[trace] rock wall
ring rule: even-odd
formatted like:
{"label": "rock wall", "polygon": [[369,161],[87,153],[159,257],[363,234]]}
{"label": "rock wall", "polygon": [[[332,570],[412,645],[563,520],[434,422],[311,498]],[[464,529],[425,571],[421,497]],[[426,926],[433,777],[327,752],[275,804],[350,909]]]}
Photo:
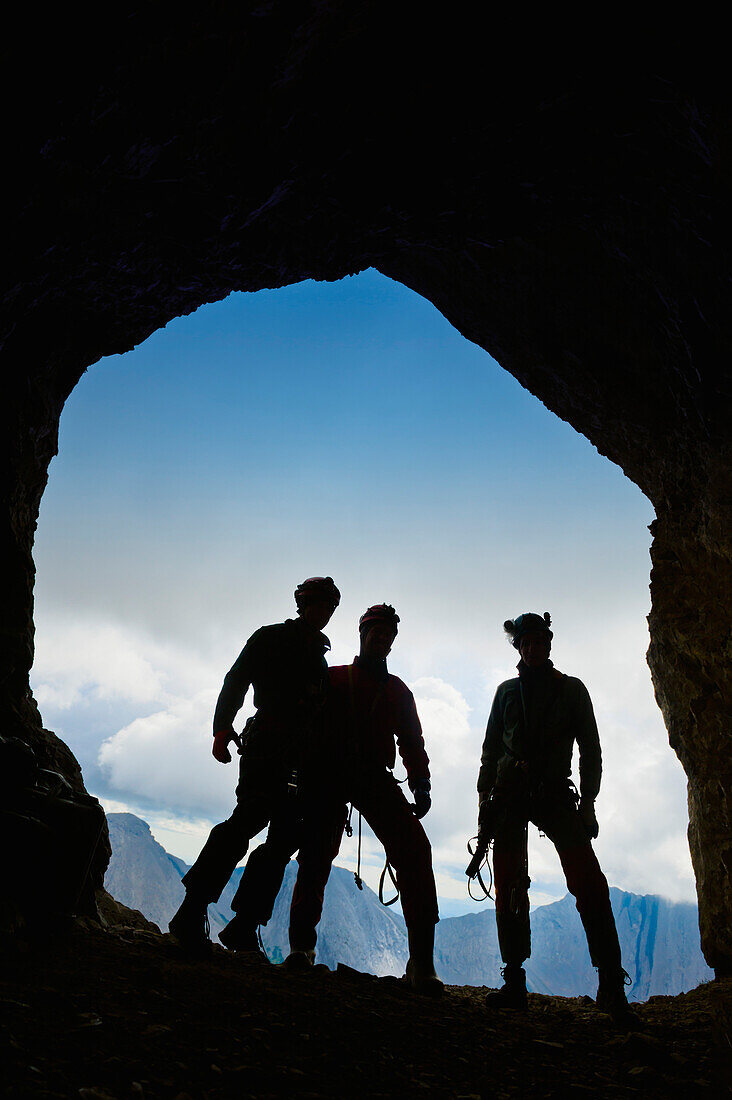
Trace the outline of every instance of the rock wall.
{"label": "rock wall", "polygon": [[698,881],[703,946],[708,961],[722,971],[732,965],[728,737],[723,689],[729,550],[725,480],[728,434],[721,379],[729,358],[729,109],[709,76],[693,84],[673,73],[644,71],[616,54],[610,67],[591,57],[581,70],[535,24],[531,37],[492,25],[489,38],[456,18],[417,24],[367,3],[316,0],[304,6],[229,3],[209,4],[190,20],[169,5],[125,5],[98,17],[92,46],[65,10],[21,29],[3,61],[6,101],[15,103],[3,138],[11,163],[0,329],[3,377],[0,547],[6,560],[1,729],[20,734],[50,758],[60,750],[43,730],[27,686],[32,652],[33,533],[64,401],[84,370],[103,355],[127,350],[172,318],[234,291],[280,286],[309,277],[332,280],[372,265],[429,298],[461,332],[484,347],[551,409],[581,431],[647,493],[658,513],[653,554],[650,667],[671,740],[689,776],[690,840]]}

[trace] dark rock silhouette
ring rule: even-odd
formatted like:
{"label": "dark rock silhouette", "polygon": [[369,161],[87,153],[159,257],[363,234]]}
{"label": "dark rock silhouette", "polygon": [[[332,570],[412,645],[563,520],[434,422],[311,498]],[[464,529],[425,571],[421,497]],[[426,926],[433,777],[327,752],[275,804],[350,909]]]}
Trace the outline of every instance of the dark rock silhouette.
{"label": "dark rock silhouette", "polygon": [[183,958],[172,937],[128,928],[112,933],[90,927],[25,950],[0,939],[0,1027],[4,1036],[3,1085],[9,1097],[79,1096],[86,1100],[129,1097],[226,1098],[237,1096],[407,1097],[498,1097],[614,1095],[717,1097],[725,1093],[731,1019],[730,979],[714,982],[679,997],[657,997],[636,1009],[641,1030],[626,1034],[587,1000],[530,995],[520,1028],[513,1014],[489,1014],[484,1005],[485,989],[449,987],[439,1002],[410,992],[403,981],[317,967],[306,975],[294,976],[281,967],[251,963],[216,946],[206,963]]}
{"label": "dark rock silhouette", "polygon": [[[168,8],[130,5],[99,13],[93,50],[64,10],[19,10],[4,53],[3,76],[13,106],[3,138],[13,164],[5,179],[10,220],[4,240],[0,324],[4,387],[1,416],[0,537],[4,574],[0,729],[21,736],[81,788],[76,763],[44,728],[27,683],[33,656],[33,536],[63,404],[85,369],[104,355],[126,351],[171,319],[235,291],[280,286],[306,278],[335,279],[371,266],[427,297],[465,336],[488,350],[519,381],[623,468],[655,505],[649,663],[669,736],[689,778],[690,844],[699,889],[702,942],[707,961],[721,973],[732,971],[732,864],[729,833],[732,756],[725,705],[730,594],[727,504],[729,421],[722,382],[729,363],[730,111],[724,70],[706,53],[699,77],[637,62],[616,42],[611,64],[565,51],[560,30],[522,19],[521,28],[481,33],[450,12],[436,20],[391,11],[387,27],[378,5],[319,0],[306,7],[224,2],[172,19]],[[92,872],[100,879],[107,859],[102,845]]]}

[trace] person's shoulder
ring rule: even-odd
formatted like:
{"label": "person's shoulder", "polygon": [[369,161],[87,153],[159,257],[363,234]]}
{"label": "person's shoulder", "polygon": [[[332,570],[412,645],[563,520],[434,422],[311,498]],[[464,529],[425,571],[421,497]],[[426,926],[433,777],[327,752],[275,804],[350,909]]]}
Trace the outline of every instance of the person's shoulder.
{"label": "person's shoulder", "polygon": [[496,697],[501,696],[512,690],[517,690],[520,685],[520,681],[519,677],[514,677],[501,682],[498,686],[495,693]]}
{"label": "person's shoulder", "polygon": [[589,696],[588,689],[582,680],[576,677],[565,674],[561,674],[563,683],[565,690],[577,697]]}
{"label": "person's shoulder", "polygon": [[406,697],[413,697],[413,693],[406,683],[397,676],[389,673],[387,683],[389,690],[396,694]]}
{"label": "person's shoulder", "polygon": [[348,670],[354,666],[348,665],[328,666],[328,676],[332,683],[339,683],[345,681],[348,677]]}
{"label": "person's shoulder", "polygon": [[283,623],[265,625],[259,628],[252,634],[248,640],[247,645],[254,643],[270,641],[275,640],[279,637],[290,633],[294,624],[294,620],[288,620]]}

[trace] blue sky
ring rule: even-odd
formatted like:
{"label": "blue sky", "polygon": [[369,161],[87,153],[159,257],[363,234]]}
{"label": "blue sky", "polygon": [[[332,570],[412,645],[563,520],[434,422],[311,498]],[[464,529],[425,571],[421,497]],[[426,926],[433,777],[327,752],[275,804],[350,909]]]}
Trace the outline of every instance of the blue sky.
{"label": "blue sky", "polygon": [[[435,809],[427,820],[445,903],[459,905],[463,840],[473,829],[475,779],[484,724],[495,685],[513,672],[514,654],[501,635],[502,620],[525,610],[552,611],[557,666],[584,679],[595,702],[606,759],[606,784],[597,809],[604,828],[597,846],[613,885],[689,898],[694,893],[685,839],[684,773],[668,747],[646,664],[650,504],[630,481],[573,429],[551,414],[483,351],[460,336],[429,302],[372,270],[334,284],[307,282],[275,291],[235,295],[171,322],[126,356],[112,356],[92,366],[69,398],[41,512],[36,547],[37,661],[31,678],[46,725],[60,733],[79,756],[89,788],[108,804],[143,812],[168,850],[192,860],[209,825],[233,806],[234,773],[208,758],[210,714],[224,674],[254,628],[293,614],[291,590],[306,575],[331,573],[344,594],[330,628],[334,664],[350,660],[357,648],[356,619],[366,605],[383,599],[397,606],[403,625],[389,666],[415,689],[435,767]],[[534,855],[541,898],[564,894],[556,859],[544,840]],[[638,774],[627,776],[628,751],[640,762]]]}

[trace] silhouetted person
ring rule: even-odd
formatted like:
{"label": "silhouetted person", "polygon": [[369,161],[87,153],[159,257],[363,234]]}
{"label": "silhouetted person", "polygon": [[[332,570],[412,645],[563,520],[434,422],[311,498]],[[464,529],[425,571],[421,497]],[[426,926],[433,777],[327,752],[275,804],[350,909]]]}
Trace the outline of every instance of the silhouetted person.
{"label": "silhouetted person", "polygon": [[[397,634],[399,618],[392,607],[384,604],[370,607],[359,620],[360,652],[351,665],[331,667],[329,674],[328,724],[334,744],[332,799],[333,810],[329,825],[323,812],[318,819],[306,818],[298,859],[299,869],[291,907],[290,930],[291,962],[299,957],[312,964],[326,884],[345,824],[345,801],[349,801],[360,811],[384,847],[398,883],[409,942],[408,979],[416,989],[430,993],[440,992],[443,986],[435,974],[433,962],[434,930],[439,917],[431,857],[431,846],[419,820],[431,807],[429,764],[414,698],[405,684],[387,671],[386,660]],[[391,772],[396,760],[396,744],[407,772],[407,782],[416,802],[409,804]]]}
{"label": "silhouetted person", "polygon": [[340,594],[331,577],[306,579],[295,591],[297,618],[259,629],[250,637],[225,679],[215,710],[213,755],[220,763],[230,762],[229,743],[237,738],[232,725],[251,684],[254,689],[255,716],[247,722],[240,748],[240,774],[236,792],[237,804],[230,818],[214,827],[194,866],[183,877],[187,896],[169,924],[170,931],[188,947],[207,945],[207,906],[219,897],[238,862],[245,856],[250,841],[271,819],[290,815],[299,774],[317,737],[328,685],[325,655],[331,644],[322,632],[340,601]]}
{"label": "silhouetted person", "polygon": [[[495,838],[493,854],[498,939],[503,963],[504,987],[486,997],[490,1007],[526,1008],[527,1002],[524,962],[530,955],[529,886],[526,831],[530,820],[554,843],[585,930],[592,963],[599,970],[598,1007],[614,1015],[628,1012],[619,944],[606,881],[590,842],[599,832],[594,806],[601,780],[601,749],[591,701],[583,682],[557,671],[549,658],[552,636],[549,614],[526,613],[505,622],[504,629],[520,656],[517,678],[507,680],[498,687],[491,710],[482,751],[478,787],[481,816],[489,809]],[[579,746],[580,802],[570,779],[574,741]]]}

